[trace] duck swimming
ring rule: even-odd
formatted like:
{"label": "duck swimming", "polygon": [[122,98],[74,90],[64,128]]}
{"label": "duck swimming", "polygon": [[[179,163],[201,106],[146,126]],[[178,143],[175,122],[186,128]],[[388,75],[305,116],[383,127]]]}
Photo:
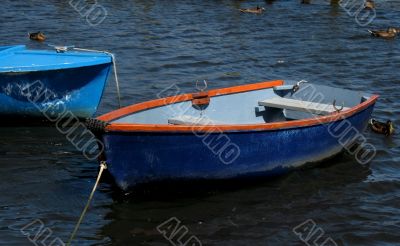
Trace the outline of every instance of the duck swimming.
{"label": "duck swimming", "polygon": [[366,0],[364,6],[365,9],[375,9],[375,4],[373,0]]}
{"label": "duck swimming", "polygon": [[385,123],[380,122],[374,119],[369,120],[369,124],[372,130],[377,133],[383,134],[387,136],[389,136],[393,134],[394,132],[394,128],[393,123],[389,120]]}
{"label": "duck swimming", "polygon": [[41,42],[46,40],[46,36],[43,34],[45,33],[43,33],[39,31],[40,32],[32,33],[28,33],[30,39],[33,40]]}
{"label": "duck swimming", "polygon": [[375,37],[379,37],[388,39],[391,38],[395,38],[399,32],[399,30],[395,28],[391,27],[390,27],[386,30],[368,30],[371,34],[371,35]]}
{"label": "duck swimming", "polygon": [[265,8],[261,7],[260,8],[257,4],[257,7],[253,8],[239,9],[241,12],[246,13],[261,14],[264,10],[265,12]]}

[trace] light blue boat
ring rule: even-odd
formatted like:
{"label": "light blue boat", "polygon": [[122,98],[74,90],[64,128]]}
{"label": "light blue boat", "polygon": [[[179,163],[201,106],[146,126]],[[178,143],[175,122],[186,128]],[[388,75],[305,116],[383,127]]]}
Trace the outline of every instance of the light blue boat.
{"label": "light blue boat", "polygon": [[51,112],[53,116],[61,116],[66,112],[70,112],[79,118],[84,118],[93,116],[97,109],[100,102],[112,63],[112,59],[111,55],[105,53],[58,50],[29,50],[23,45],[17,45],[15,46],[4,46],[0,47],[0,115],[4,118],[11,119],[28,118],[33,119],[46,117],[46,113]]}

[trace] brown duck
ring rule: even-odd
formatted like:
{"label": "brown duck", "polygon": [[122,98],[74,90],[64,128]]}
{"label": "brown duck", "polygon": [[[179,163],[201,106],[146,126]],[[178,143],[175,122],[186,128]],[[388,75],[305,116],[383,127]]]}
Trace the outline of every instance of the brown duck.
{"label": "brown duck", "polygon": [[394,128],[393,124],[389,119],[386,123],[380,122],[374,119],[370,119],[369,124],[372,130],[377,133],[383,134],[387,136],[389,136],[393,134],[394,132]]}
{"label": "brown duck", "polygon": [[39,31],[40,32],[32,33],[28,33],[30,39],[33,40],[37,41],[42,42],[46,40],[46,36],[43,34],[45,33],[43,33]]}
{"label": "brown duck", "polygon": [[375,4],[373,0],[366,0],[364,6],[365,9],[375,9]]}
{"label": "brown duck", "polygon": [[239,9],[241,12],[246,13],[261,14],[264,10],[265,12],[265,8],[257,6],[258,7],[253,8]]}
{"label": "brown duck", "polygon": [[386,30],[368,30],[371,34],[372,36],[376,37],[387,38],[385,39],[395,38],[399,32],[398,29],[391,27]]}

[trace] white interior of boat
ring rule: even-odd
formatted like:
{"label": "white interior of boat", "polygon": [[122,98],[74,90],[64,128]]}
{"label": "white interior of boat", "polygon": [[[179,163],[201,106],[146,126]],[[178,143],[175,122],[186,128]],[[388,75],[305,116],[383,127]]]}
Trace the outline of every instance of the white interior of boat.
{"label": "white interior of boat", "polygon": [[180,102],[149,109],[126,115],[110,122],[121,123],[154,124],[193,125],[205,125],[258,124],[294,120],[305,119],[347,110],[367,100],[371,95],[366,93],[320,85],[306,83],[300,85],[297,92],[292,85],[286,85],[263,89],[211,97],[209,104],[201,107],[193,105],[191,101]]}

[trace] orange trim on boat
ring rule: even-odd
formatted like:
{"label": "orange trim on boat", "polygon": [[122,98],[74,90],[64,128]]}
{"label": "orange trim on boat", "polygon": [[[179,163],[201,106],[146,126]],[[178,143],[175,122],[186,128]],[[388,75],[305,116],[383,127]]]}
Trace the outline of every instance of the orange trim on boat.
{"label": "orange trim on boat", "polygon": [[[339,120],[347,118],[367,108],[375,103],[378,98],[378,95],[372,95],[369,99],[362,103],[345,111],[337,113],[333,113],[329,115],[300,120],[286,121],[282,122],[235,125],[179,125],[157,124],[112,123],[105,128],[106,132],[114,131],[145,132],[223,132],[227,131],[231,132],[242,131],[253,131],[276,130],[289,128],[304,127],[333,122]],[[108,121],[116,119],[129,114],[147,109],[179,102],[191,100],[193,99],[192,94],[185,94],[177,96],[159,99],[137,104],[120,109],[98,117],[99,120]],[[283,85],[283,81],[279,80],[280,81],[273,81],[227,88],[212,90],[208,92],[210,97],[221,95],[231,94],[249,91],[268,88],[276,86]]]}

